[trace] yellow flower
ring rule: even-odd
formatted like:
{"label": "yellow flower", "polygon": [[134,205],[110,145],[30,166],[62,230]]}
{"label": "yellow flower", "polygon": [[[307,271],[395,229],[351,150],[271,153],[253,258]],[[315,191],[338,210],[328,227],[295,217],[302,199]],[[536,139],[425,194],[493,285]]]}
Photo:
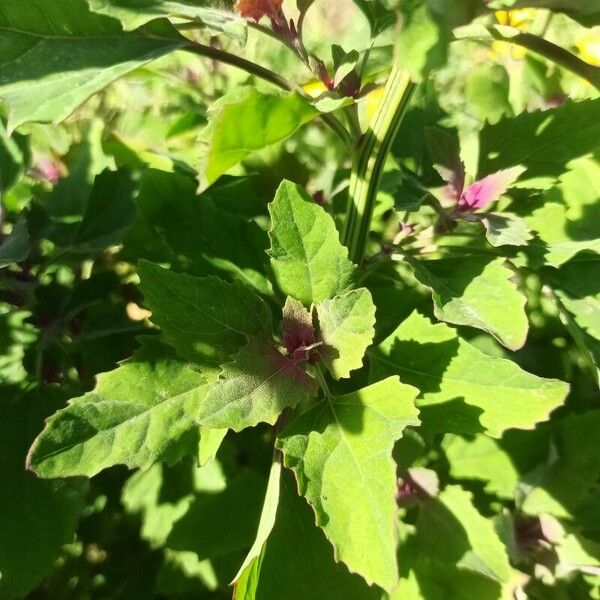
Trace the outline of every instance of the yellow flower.
{"label": "yellow flower", "polygon": [[323,82],[319,80],[315,80],[307,83],[302,86],[303,90],[307,94],[312,98],[315,98],[328,91],[327,88]]}
{"label": "yellow flower", "polygon": [[595,66],[600,66],[600,27],[595,27],[586,33],[577,40],[576,45],[583,60]]}
{"label": "yellow flower", "polygon": [[264,16],[275,17],[281,9],[283,0],[237,0],[235,7],[238,14],[242,17],[251,19],[258,21]]}
{"label": "yellow flower", "polygon": [[528,30],[535,17],[536,11],[535,9],[527,8],[522,9],[496,11],[495,14],[496,18],[500,24],[517,28],[524,31]]}

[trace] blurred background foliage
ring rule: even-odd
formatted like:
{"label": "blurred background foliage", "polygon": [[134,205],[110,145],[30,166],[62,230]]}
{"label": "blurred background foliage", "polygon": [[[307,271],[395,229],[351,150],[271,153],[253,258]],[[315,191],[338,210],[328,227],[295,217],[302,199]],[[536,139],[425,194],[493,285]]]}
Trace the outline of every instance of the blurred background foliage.
{"label": "blurred background foliage", "polygon": [[[1,275],[0,284],[0,408],[2,491],[0,495],[0,569],[6,598],[61,599],[228,598],[228,585],[253,540],[271,457],[268,432],[260,428],[227,437],[216,461],[198,470],[192,460],[132,473],[123,468],[111,468],[88,481],[41,481],[22,469],[27,449],[46,417],[71,398],[93,388],[96,374],[111,370],[135,351],[137,336],[150,330],[137,282],[136,261],[143,257],[187,271],[226,273],[221,248],[202,249],[200,263],[189,262],[198,240],[239,212],[265,228],[267,204],[284,176],[308,188],[335,214],[343,212],[350,162],[340,142],[319,123],[310,124],[284,143],[252,154],[199,197],[212,219],[204,233],[176,229],[190,215],[164,195],[162,173],[176,173],[194,198],[198,170],[204,158],[209,106],[217,99],[250,79],[245,72],[189,54],[175,53],[144,66],[96,94],[61,124],[25,123],[9,136],[0,108]],[[467,172],[476,173],[481,129],[498,123],[516,137],[521,134],[512,118],[524,112],[559,107],[567,101],[599,97],[588,82],[519,47],[502,41],[451,43],[448,62],[420,87],[396,141],[384,177],[374,228],[385,239],[396,234],[403,214],[396,171],[409,170],[429,189],[441,187],[423,136],[425,126],[457,128]],[[482,514],[502,516],[508,534],[514,499],[501,478],[512,477],[522,486],[533,485],[520,476],[549,468],[549,433],[556,425],[547,423],[533,435],[510,431],[499,441],[480,438],[467,448],[457,435],[423,447],[420,440],[403,439],[402,457],[415,456],[411,464],[435,468],[445,483],[460,482]],[[598,449],[584,439],[582,453],[571,455],[577,470],[592,462],[588,492],[574,510],[587,535],[588,545],[562,545],[558,559],[545,533],[532,532],[530,544],[510,539],[516,586],[538,599],[599,598]],[[510,357],[530,372],[569,381],[573,387],[563,412],[578,412],[598,407],[597,370],[552,297],[544,293],[545,273],[532,266],[532,257],[515,250],[514,257],[526,269],[523,281],[532,328],[527,345]],[[353,1],[315,2],[304,24],[308,48],[331,63],[331,43],[364,52],[371,46],[369,23]],[[532,8],[495,12],[495,21],[545,36],[589,62],[600,66],[600,27],[587,27],[563,15]],[[381,310],[377,335],[382,340],[415,305],[431,314],[430,299],[406,269],[392,265],[369,276],[369,286]],[[316,97],[325,89],[278,43],[250,27],[247,42],[201,30],[189,35],[265,65],[299,84]],[[373,89],[358,102],[363,123],[374,114],[390,64],[395,30],[390,28],[375,40],[366,77]],[[509,354],[491,338],[467,328],[462,332],[477,347],[495,357]],[[463,575],[459,591],[430,597],[474,598],[478,583]],[[469,471],[468,452],[488,454],[489,475]],[[523,191],[510,209],[528,215],[537,198]],[[600,279],[597,268],[580,276],[571,262],[558,277]],[[600,180],[596,176],[589,211],[597,219]],[[413,213],[413,223],[432,222],[432,208]],[[454,237],[446,241],[457,253],[472,242]],[[433,247],[415,242],[421,254],[436,253],[444,240]],[[499,446],[513,461],[494,463]],[[600,341],[594,341],[589,352],[600,357]],[[557,421],[568,438],[570,421]],[[550,564],[557,560],[567,566],[559,573]],[[406,534],[406,545],[425,543]],[[524,518],[519,527],[540,527]],[[268,83],[253,81],[260,88],[270,90]],[[221,202],[211,203],[216,188]],[[267,284],[256,275],[257,288]],[[491,597],[483,587],[477,596]]]}

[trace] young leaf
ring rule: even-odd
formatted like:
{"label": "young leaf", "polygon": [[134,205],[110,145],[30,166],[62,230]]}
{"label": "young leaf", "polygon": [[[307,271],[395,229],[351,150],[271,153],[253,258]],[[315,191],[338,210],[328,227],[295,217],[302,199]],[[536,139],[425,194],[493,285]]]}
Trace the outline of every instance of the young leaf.
{"label": "young leaf", "polygon": [[237,431],[254,426],[263,421],[273,425],[285,407],[293,407],[314,395],[317,389],[317,382],[298,366],[292,357],[282,355],[271,341],[260,337],[252,339],[233,357],[233,361],[224,365],[220,378],[211,388],[199,411],[198,420],[202,425],[213,428],[229,428]]}
{"label": "young leaf", "polygon": [[420,389],[422,394],[417,401],[424,430],[430,432],[477,433],[486,430],[490,436],[498,437],[509,428],[532,429],[536,423],[547,419],[550,412],[562,404],[569,389],[567,384],[557,380],[541,378],[523,371],[512,361],[487,355],[460,339],[451,328],[443,324],[434,325],[415,311],[378,348],[369,351],[371,366],[371,380],[376,381],[394,374],[399,375],[404,382]]}
{"label": "young leaf", "polygon": [[269,236],[272,244],[269,252],[277,284],[284,294],[291,296],[307,306],[335,296],[346,291],[352,284],[355,268],[348,258],[348,251],[339,241],[339,237],[333,219],[298,186],[285,180],[278,189],[274,200],[269,206],[272,222]]}
{"label": "young leaf", "polygon": [[350,574],[344,565],[334,562],[332,549],[319,528],[315,526],[314,516],[304,500],[298,495],[295,483],[289,473],[282,473],[279,500],[274,526],[260,554],[244,570],[235,585],[234,600],[306,600],[310,598],[333,600],[380,600],[382,591],[367,586],[360,577]]}
{"label": "young leaf", "polygon": [[430,498],[421,503],[417,523],[417,534],[416,543],[421,553],[431,559],[451,564],[456,564],[459,568],[476,572],[502,584],[510,578],[510,567],[506,551],[495,530],[492,522],[481,515],[473,505],[471,495],[457,486],[448,486],[435,498]]}
{"label": "young leaf", "polygon": [[368,289],[360,288],[329,300],[324,300],[315,306],[318,321],[319,339],[324,345],[318,348],[319,355],[330,372],[337,379],[349,377],[352,370],[360,368],[363,363],[363,359],[366,349],[371,343],[375,332],[374,328],[375,320],[375,307]]}
{"label": "young leaf", "polygon": [[30,237],[25,216],[21,215],[14,224],[11,232],[0,245],[0,269],[14,263],[20,262],[26,258],[29,252],[29,247]]}
{"label": "young leaf", "polygon": [[8,129],[13,130],[27,121],[59,122],[69,116],[75,109],[92,95],[126,73],[185,44],[185,39],[165,23],[156,23],[150,28],[124,34],[118,21],[91,13],[84,0],[62,0],[59,6],[54,0],[39,0],[34,3],[15,0],[4,0],[0,17],[0,39],[3,49],[3,61],[0,70],[0,97],[8,104]]}
{"label": "young leaf", "polygon": [[316,341],[316,334],[311,315],[300,302],[288,296],[283,309],[282,328],[282,341],[287,351],[288,355],[299,360],[307,360],[309,349],[315,345]]}
{"label": "young leaf", "polygon": [[458,200],[458,207],[463,210],[477,210],[486,208],[489,204],[498,199],[518,178],[526,169],[522,167],[518,166],[496,172],[480,180],[474,182],[465,189]]}
{"label": "young leaf", "polygon": [[433,261],[420,261],[407,256],[407,260],[413,268],[417,279],[432,290],[435,316],[441,320],[460,325],[466,325],[487,331],[505,346],[513,350],[518,349],[524,345],[528,329],[528,322],[524,307],[527,300],[510,279],[514,274],[505,264],[504,259],[476,256],[457,259],[445,259]]}
{"label": "young leaf", "polygon": [[345,563],[351,572],[359,573],[369,584],[375,583],[387,590],[392,590],[398,581],[395,545],[395,512],[396,468],[391,454],[394,442],[400,438],[404,429],[410,425],[418,425],[417,411],[413,402],[417,392],[415,388],[402,384],[397,377],[392,377],[353,393],[337,397],[326,397],[290,421],[278,438],[277,445],[284,452],[284,464],[295,471],[300,490],[315,510],[317,523],[334,546],[336,559]]}
{"label": "young leaf", "polygon": [[0,454],[0,475],[3,487],[0,502],[0,597],[9,600],[25,597],[51,569],[60,555],[63,545],[72,542],[78,517],[83,508],[86,490],[85,482],[79,479],[40,480],[24,468],[25,454],[34,436],[43,425],[43,419],[64,403],[64,391],[55,387],[39,387],[15,399],[11,388],[2,388],[0,407],[0,434],[4,448]]}
{"label": "young leaf", "polygon": [[173,463],[187,453],[195,454],[198,442],[197,412],[208,390],[202,375],[175,357],[171,349],[152,338],[145,340],[144,344],[132,359],[113,371],[99,376],[95,390],[70,401],[69,405],[49,418],[43,431],[36,439],[28,456],[28,467],[43,477],[63,477],[77,475],[92,476],[104,469],[119,464],[124,464],[131,468],[147,468],[157,461]]}
{"label": "young leaf", "polygon": [[234,100],[229,103],[221,99],[210,116],[208,149],[204,174],[208,184],[212,183],[229,169],[250,155],[252,151],[259,150],[284,140],[293,134],[303,125],[317,117],[319,113],[315,108],[296,92],[283,95],[265,94],[253,88],[245,88],[243,92],[234,94]]}
{"label": "young leaf", "polygon": [[152,319],[161,329],[165,340],[174,347],[183,358],[199,363],[208,369],[217,368],[234,354],[245,342],[247,336],[271,332],[271,313],[267,305],[247,287],[237,283],[227,283],[215,277],[200,278],[172,272],[146,261],[141,261],[139,268],[140,284],[146,302],[153,314]]}

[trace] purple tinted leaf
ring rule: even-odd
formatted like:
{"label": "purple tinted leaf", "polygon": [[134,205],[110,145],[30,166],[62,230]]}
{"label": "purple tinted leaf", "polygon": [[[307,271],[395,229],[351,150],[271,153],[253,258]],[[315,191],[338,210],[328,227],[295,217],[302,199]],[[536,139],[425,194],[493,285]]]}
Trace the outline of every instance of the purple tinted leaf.
{"label": "purple tinted leaf", "polygon": [[473,183],[462,193],[458,201],[458,207],[462,210],[472,211],[485,208],[491,203],[499,198],[518,178],[526,169],[520,166],[508,169],[499,171]]}
{"label": "purple tinted leaf", "polygon": [[308,357],[308,350],[314,346],[316,342],[315,332],[310,314],[300,302],[288,296],[283,310],[282,331],[282,341],[289,355],[298,360],[306,360]]}

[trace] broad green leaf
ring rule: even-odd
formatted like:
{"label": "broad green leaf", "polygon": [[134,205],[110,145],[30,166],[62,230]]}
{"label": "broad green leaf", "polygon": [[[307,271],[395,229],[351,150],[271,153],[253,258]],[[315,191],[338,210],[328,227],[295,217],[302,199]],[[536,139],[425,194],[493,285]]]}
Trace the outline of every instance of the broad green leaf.
{"label": "broad green leaf", "polygon": [[203,426],[214,428],[228,428],[238,431],[262,422],[273,424],[285,408],[292,407],[314,395],[317,389],[317,382],[298,366],[292,358],[281,354],[271,341],[259,336],[251,339],[233,358],[231,362],[224,365],[219,379],[211,388],[200,409],[198,419]]}
{"label": "broad green leaf", "polygon": [[590,250],[600,254],[600,161],[590,158],[584,158],[573,163],[572,170],[562,176],[559,183],[545,194],[543,205],[534,211],[531,216],[525,218],[527,225],[536,232],[543,245],[545,263],[557,267],[566,262],[581,251]]}
{"label": "broad green leaf", "polygon": [[209,120],[208,143],[204,176],[209,184],[214,182],[229,169],[249,156],[253,151],[262,149],[287,139],[303,125],[317,117],[319,113],[309,102],[296,92],[283,95],[268,94],[260,92],[254,88],[247,88],[233,95],[231,102],[227,102],[227,98],[222,98],[211,111]]}
{"label": "broad green leaf", "polygon": [[533,236],[526,222],[519,216],[509,213],[483,213],[476,215],[484,226],[486,230],[486,239],[492,246],[497,247],[506,245],[511,246],[526,246]]}
{"label": "broad green leaf", "polygon": [[137,29],[150,21],[163,17],[173,17],[196,21],[217,32],[222,32],[243,44],[246,40],[247,34],[247,26],[245,21],[237,16],[231,9],[233,3],[226,0],[87,0],[93,11],[118,19],[122,24],[125,30]]}
{"label": "broad green leaf", "polygon": [[348,258],[348,251],[341,243],[333,220],[300,186],[284,180],[278,189],[274,200],[269,206],[272,222],[269,236],[271,241],[270,256],[276,282],[283,293],[300,301],[306,306],[331,298],[348,290],[352,284],[355,268]]}
{"label": "broad green leaf", "polygon": [[81,218],[73,220],[70,215],[62,221],[56,219],[53,224],[52,241],[58,245],[72,252],[79,252],[84,253],[98,251],[117,244],[121,242],[126,232],[133,223],[135,216],[135,206],[133,202],[134,184],[130,174],[126,171],[120,170],[115,172],[106,170],[95,177],[93,186],[88,198]]}
{"label": "broad green leaf", "polygon": [[272,531],[274,526],[279,503],[282,465],[280,460],[274,460],[272,463],[260,520],[254,543],[253,544],[237,574],[233,580],[233,584],[239,579],[254,560],[259,558],[265,544]]}
{"label": "broad green leaf", "polygon": [[[267,234],[254,222],[217,208],[220,198],[218,189],[198,196],[196,192],[197,184],[191,177],[155,170],[147,170],[142,177],[139,194],[136,201],[142,217],[152,230],[164,240],[173,253],[173,265],[189,274],[198,275],[218,274],[232,277],[255,288],[262,293],[270,293],[270,285],[265,275],[268,263],[265,251],[268,246]],[[151,238],[150,243],[156,245],[156,240]]]}
{"label": "broad green leaf", "polygon": [[578,325],[588,334],[600,341],[600,256],[580,256],[564,265],[556,274],[552,272],[548,278],[555,284],[556,292],[564,306],[573,316]]}
{"label": "broad green leaf", "polygon": [[335,562],[332,549],[320,529],[315,526],[314,516],[304,500],[298,496],[295,483],[289,473],[283,472],[281,479],[281,488],[275,523],[259,557],[255,558],[244,571],[236,583],[233,600],[305,600],[309,599],[346,600],[380,600],[381,592],[373,588],[369,588],[360,577],[350,574],[344,565]]}
{"label": "broad green leaf", "polygon": [[394,374],[399,375],[402,381],[421,389],[421,394],[417,401],[424,430],[431,432],[476,433],[484,431],[494,437],[498,437],[509,428],[532,429],[536,423],[547,419],[550,412],[562,404],[569,389],[567,384],[557,380],[541,378],[523,371],[512,361],[487,355],[458,337],[451,328],[443,324],[434,325],[415,311],[377,348],[369,351],[371,366],[371,380],[376,381]]}
{"label": "broad green leaf", "polygon": [[63,545],[72,542],[78,517],[83,507],[86,487],[83,481],[76,479],[41,480],[25,470],[25,456],[29,445],[35,435],[43,425],[43,419],[63,404],[64,393],[55,387],[41,387],[17,399],[12,398],[10,388],[3,388],[0,406],[0,434],[2,441],[2,450],[0,454],[0,476],[2,480],[2,491],[0,499],[0,597],[6,600],[24,598],[52,568],[61,551]]}
{"label": "broad green leaf", "polygon": [[148,339],[132,359],[113,371],[99,376],[95,390],[70,401],[69,405],[49,418],[45,428],[33,444],[28,457],[28,466],[42,477],[53,477],[79,475],[92,476],[104,469],[119,464],[124,464],[131,468],[147,468],[157,461],[172,463],[188,453],[195,454],[198,442],[197,412],[208,390],[202,375],[175,357],[172,350],[152,339]]}
{"label": "broad green leaf", "polygon": [[20,262],[26,258],[29,252],[29,247],[30,237],[25,216],[21,215],[14,224],[10,233],[0,245],[0,269],[14,263]]}
{"label": "broad green leaf", "polygon": [[418,280],[432,290],[435,316],[441,320],[455,324],[472,326],[488,332],[509,349],[516,350],[524,345],[528,330],[528,322],[524,307],[526,302],[525,296],[518,291],[516,284],[509,279],[515,275],[506,265],[504,259],[500,258],[491,259],[484,256],[470,256],[463,258],[455,258],[430,261],[420,261],[410,257],[406,259],[412,267]]}
{"label": "broad green leaf", "polygon": [[215,277],[195,277],[169,271],[147,261],[142,261],[139,267],[140,285],[147,304],[153,314],[151,320],[161,328],[165,340],[184,358],[198,363],[207,369],[216,369],[245,343],[247,337],[263,332],[271,333],[271,313],[267,305],[248,288],[238,283],[227,283]]}
{"label": "broad green leaf", "polygon": [[360,288],[321,302],[315,306],[318,322],[319,339],[324,345],[318,349],[320,357],[335,379],[350,377],[350,372],[361,367],[366,349],[371,344],[374,335],[375,309],[370,292],[364,288]]}
{"label": "broad green leaf", "polygon": [[580,349],[596,381],[600,384],[600,287],[598,283],[600,279],[600,256],[590,255],[580,255],[563,265],[559,270],[547,269],[544,274],[544,279],[552,287],[557,298],[562,320]]}
{"label": "broad green leaf", "polygon": [[391,377],[353,393],[337,397],[326,397],[290,421],[278,438],[277,445],[284,453],[284,464],[294,470],[300,490],[315,510],[317,523],[335,548],[336,559],[345,563],[351,572],[359,573],[369,584],[375,583],[390,592],[398,582],[396,552],[395,513],[396,467],[392,457],[392,448],[407,426],[419,424],[418,412],[414,405],[417,390],[401,383],[397,377]]}
{"label": "broad green leaf", "polygon": [[517,485],[521,478],[546,460],[549,450],[548,431],[537,429],[533,431],[510,430],[499,440],[493,439],[486,435],[476,435],[472,440],[452,435],[444,436],[443,447],[449,463],[451,476],[456,479],[485,481],[485,491],[509,500],[514,498]]}
{"label": "broad green leaf", "polygon": [[21,2],[17,0],[3,0],[0,16],[0,44],[3,49],[0,67],[0,98],[8,104],[8,129],[12,130],[27,121],[59,122],[69,116],[80,104],[118,78],[156,58],[183,46],[187,42],[165,23],[156,23],[151,27],[124,34],[118,21],[91,13],[84,0],[62,0],[59,5],[53,0],[38,0],[34,2]]}
{"label": "broad green leaf", "polygon": [[569,519],[574,517],[590,498],[596,503],[597,494],[594,490],[594,486],[600,473],[600,447],[597,441],[597,432],[600,425],[600,410],[593,410],[564,418],[556,426],[556,430],[553,435],[555,451],[555,456],[550,458],[546,467],[530,481],[526,481],[528,490],[522,505],[523,512],[533,515],[547,513],[559,518]]}
{"label": "broad green leaf", "polygon": [[403,540],[398,550],[401,561],[401,577],[399,587],[390,595],[389,600],[446,600],[450,597],[454,600],[498,600],[503,597],[501,587],[499,583],[474,571],[462,569],[458,565],[449,563],[428,555],[420,550],[415,534],[407,535],[402,529],[408,530],[410,526],[400,523]]}
{"label": "broad green leaf", "polygon": [[600,120],[596,118],[600,107],[600,99],[577,102],[569,102],[562,107],[545,111],[525,112],[515,117],[504,119],[493,125],[486,125],[480,133],[480,154],[479,175],[483,176],[519,164],[527,167],[527,171],[520,178],[519,187],[546,189],[554,184],[557,178],[565,172],[570,161],[583,156],[600,147]]}
{"label": "broad green leaf", "polygon": [[506,582],[510,576],[510,567],[506,550],[495,530],[492,521],[481,515],[473,505],[471,494],[456,486],[448,486],[435,498],[429,498],[420,504],[417,526],[416,544],[421,553],[431,559],[457,566],[461,569],[472,571],[500,583]]}

